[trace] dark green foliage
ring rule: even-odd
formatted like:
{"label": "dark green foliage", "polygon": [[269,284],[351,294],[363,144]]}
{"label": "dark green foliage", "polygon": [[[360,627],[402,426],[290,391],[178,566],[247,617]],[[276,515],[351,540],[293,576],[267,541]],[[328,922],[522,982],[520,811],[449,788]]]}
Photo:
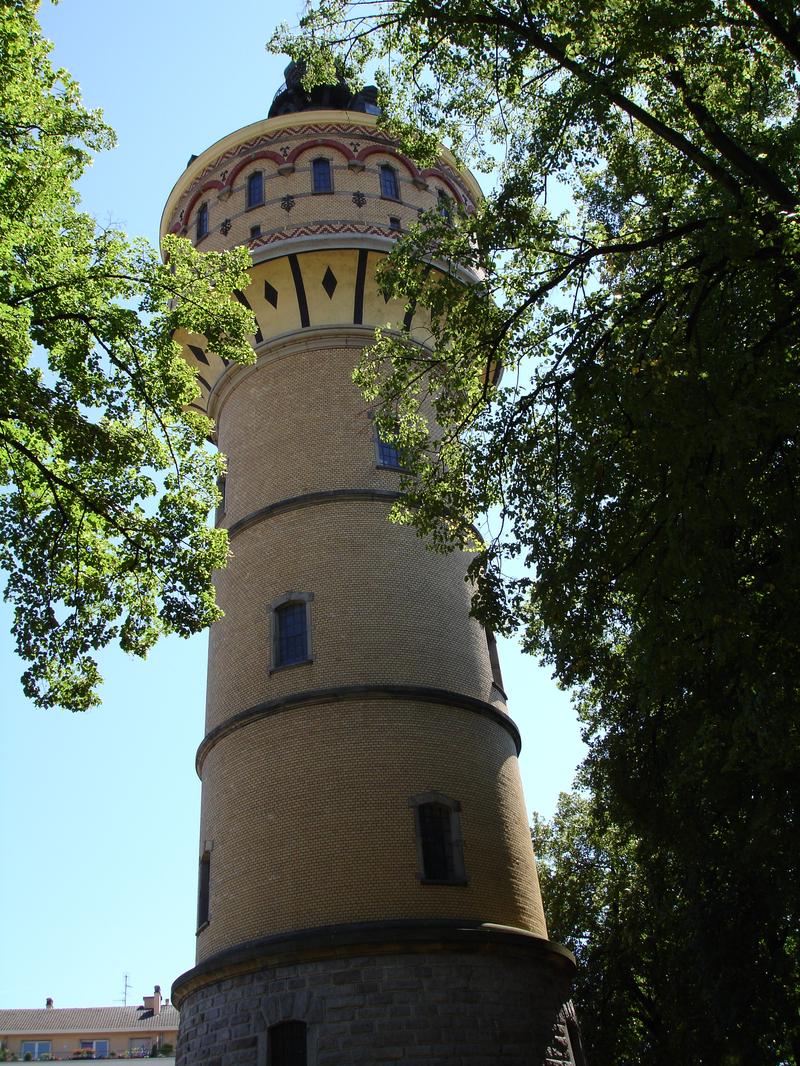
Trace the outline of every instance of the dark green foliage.
{"label": "dark green foliage", "polygon": [[[469,523],[489,508],[502,516],[498,534],[475,551],[476,612],[500,632],[520,627],[528,650],[553,665],[560,682],[575,689],[590,750],[584,773],[605,832],[634,840],[646,901],[633,935],[653,960],[648,979],[666,1041],[647,1029],[646,1058],[621,1045],[601,1062],[725,1062],[747,1066],[799,1060],[797,945],[800,922],[798,681],[800,672],[800,588],[798,332],[800,277],[798,201],[798,16],[779,0],[593,0],[527,4],[516,0],[397,0],[380,7],[326,2],[308,16],[305,38],[282,40],[320,76],[338,51],[348,63],[391,57],[391,79],[384,79],[386,123],[418,153],[447,137],[466,160],[495,173],[494,189],[475,215],[424,219],[393,253],[384,284],[432,311],[434,352],[401,337],[383,335],[358,373],[361,386],[382,409],[381,432],[396,438],[414,472],[399,518],[412,522],[442,550],[474,542]],[[447,270],[454,261],[480,272],[482,281],[469,287]],[[487,371],[498,358],[506,368],[501,387],[487,386]],[[548,206],[560,185],[572,199],[562,216]],[[431,438],[421,411],[431,402],[442,431]],[[631,1010],[617,973],[609,1002]]]}
{"label": "dark green foliage", "polygon": [[14,604],[17,648],[29,665],[22,679],[26,694],[40,705],[84,709],[97,701],[99,674],[93,652],[117,638],[124,649],[143,656],[162,632],[191,634],[217,618],[210,573],[227,558],[225,534],[205,528],[223,461],[205,450],[208,420],[183,412],[198,388],[172,337],[177,327],[203,334],[220,355],[242,362],[253,358],[247,339],[252,317],[230,295],[247,283],[247,252],[198,256],[186,241],[166,240],[167,266],[149,246],[101,228],[78,210],[74,183],[90,161],[90,152],[111,145],[114,136],[97,113],[84,110],[77,87],[65,71],[53,72],[35,16],[38,2],[20,0],[0,7],[0,319],[0,565],[8,574],[5,596]]}

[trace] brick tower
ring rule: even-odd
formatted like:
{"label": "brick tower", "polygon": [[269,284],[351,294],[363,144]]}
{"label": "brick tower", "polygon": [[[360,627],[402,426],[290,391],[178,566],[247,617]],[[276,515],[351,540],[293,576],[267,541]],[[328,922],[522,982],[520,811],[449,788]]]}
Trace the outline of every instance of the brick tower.
{"label": "brick tower", "polygon": [[217,520],[229,529],[231,560],[216,582],[224,617],[210,632],[206,732],[196,758],[202,793],[196,966],[173,984],[173,1002],[182,1009],[178,1066],[290,1066],[411,1061],[433,1065],[467,1062],[532,1066],[573,1060],[563,1013],[574,963],[568,952],[548,941],[518,770],[519,735],[507,712],[492,639],[470,615],[464,556],[430,554],[413,532],[386,521],[398,489],[398,454],[379,440],[350,372],[377,325],[405,322],[403,303],[383,300],[374,271],[400,232],[445,197],[471,208],[481,191],[444,149],[435,167],[420,171],[377,127],[371,90],[354,97],[342,85],[305,94],[290,70],[267,118],[230,134],[192,160],[167,200],[161,231],[186,234],[204,251],[248,244],[253,261],[249,288],[238,296],[256,313],[256,365],[227,368],[198,335],[180,338],[202,386],[198,406],[212,417],[229,469]]}

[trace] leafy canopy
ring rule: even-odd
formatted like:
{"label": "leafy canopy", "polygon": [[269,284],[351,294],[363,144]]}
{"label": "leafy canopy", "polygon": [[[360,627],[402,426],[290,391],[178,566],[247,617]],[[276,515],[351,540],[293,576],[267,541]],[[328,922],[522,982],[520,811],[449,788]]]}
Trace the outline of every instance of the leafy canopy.
{"label": "leafy canopy", "polygon": [[[604,818],[639,841],[639,857],[662,877],[648,896],[650,931],[670,929],[662,959],[670,996],[659,1060],[764,1064],[799,1058],[797,950],[800,927],[798,665],[800,661],[798,478],[798,317],[800,306],[798,175],[800,20],[788,0],[540,0],[394,0],[381,4],[322,1],[309,13],[298,36],[284,31],[272,43],[308,60],[310,76],[328,78],[337,64],[353,79],[360,64],[382,62],[384,124],[421,157],[446,139],[466,162],[493,174],[493,190],[474,214],[424,218],[392,254],[384,284],[432,312],[433,351],[402,336],[383,334],[360,368],[358,381],[383,412],[414,471],[401,515],[445,550],[473,542],[469,523],[495,507],[501,523],[474,557],[475,611],[500,631],[521,628],[527,650],[552,664],[561,683],[575,688],[590,750],[585,774]],[[467,287],[446,268],[451,261],[471,267],[483,281]],[[439,429],[430,431],[422,413],[432,403]],[[489,384],[497,360],[506,368],[499,387]],[[571,200],[568,212],[553,206],[565,188]]]}
{"label": "leafy canopy", "polygon": [[211,424],[185,409],[198,387],[172,336],[179,327],[203,334],[218,355],[240,362],[251,360],[249,313],[231,297],[234,288],[247,284],[247,253],[197,255],[187,241],[167,237],[165,265],[152,247],[102,228],[79,210],[74,184],[91,161],[91,153],[113,145],[113,135],[98,113],[83,109],[78,87],[65,71],[54,71],[36,20],[37,1],[21,0],[0,7],[0,61],[3,71],[0,110],[0,474],[0,564],[8,574],[5,596],[14,604],[17,648],[29,665],[22,678],[25,691],[38,705],[84,709],[96,702],[99,674],[94,652],[117,638],[124,649],[143,656],[162,633],[193,634],[217,618],[210,573],[226,561],[225,532],[205,528],[223,461],[203,447]]}

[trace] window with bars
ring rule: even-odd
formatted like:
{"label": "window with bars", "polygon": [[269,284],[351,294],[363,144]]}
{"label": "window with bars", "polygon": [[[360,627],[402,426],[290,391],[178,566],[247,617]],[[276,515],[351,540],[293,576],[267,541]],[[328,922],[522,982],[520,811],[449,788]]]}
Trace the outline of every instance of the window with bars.
{"label": "window with bars", "polygon": [[248,176],[246,190],[246,207],[249,209],[263,205],[265,201],[264,190],[264,177],[262,171],[257,171],[252,173]]}
{"label": "window with bars", "polygon": [[297,1020],[288,1020],[269,1027],[268,1032],[268,1047],[267,1066],[307,1066],[307,1027],[305,1022]]}
{"label": "window with bars", "polygon": [[399,184],[396,170],[388,164],[385,164],[380,167],[380,180],[381,196],[388,199],[399,200]]}
{"label": "window with bars", "polygon": [[464,864],[460,824],[460,802],[438,793],[427,793],[412,798],[409,803],[414,808],[419,872],[418,876],[423,883],[438,884],[465,885],[467,881]]}
{"label": "window with bars", "polygon": [[311,661],[310,618],[310,604],[314,594],[291,592],[281,597],[270,605],[272,640],[272,670]]}
{"label": "window with bars", "polygon": [[312,185],[314,193],[331,193],[333,190],[331,160],[321,157],[313,160],[312,165]]}

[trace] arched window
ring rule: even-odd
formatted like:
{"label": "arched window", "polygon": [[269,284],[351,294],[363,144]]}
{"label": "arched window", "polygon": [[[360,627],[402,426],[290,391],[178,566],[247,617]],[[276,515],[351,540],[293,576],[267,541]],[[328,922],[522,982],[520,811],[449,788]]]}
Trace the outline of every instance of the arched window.
{"label": "arched window", "polygon": [[209,212],[208,203],[205,202],[198,207],[196,218],[196,238],[198,241],[205,237],[208,233],[209,227]]}
{"label": "arched window", "polygon": [[460,822],[460,803],[440,793],[431,792],[418,795],[409,799],[409,805],[414,809],[419,873],[419,878],[424,884],[439,884],[465,885],[467,881],[464,864]]}
{"label": "arched window", "polygon": [[452,220],[453,206],[452,198],[443,190],[439,189],[437,195],[437,209],[440,216],[450,221]]}
{"label": "arched window", "polygon": [[267,1066],[307,1066],[307,1028],[306,1023],[298,1020],[288,1020],[268,1027],[268,1043]]}
{"label": "arched window", "polygon": [[306,593],[288,592],[270,605],[272,638],[272,670],[311,661],[310,618],[310,605],[314,594]]}
{"label": "arched window", "polygon": [[250,209],[264,204],[264,179],[262,171],[257,171],[250,174],[247,179],[246,196],[246,208]]}
{"label": "arched window", "polygon": [[387,164],[380,166],[380,184],[382,197],[394,200],[399,200],[399,187],[397,173],[393,167]]}
{"label": "arched window", "polygon": [[312,184],[314,193],[331,193],[333,190],[331,162],[328,158],[321,157],[313,160],[312,165]]}

